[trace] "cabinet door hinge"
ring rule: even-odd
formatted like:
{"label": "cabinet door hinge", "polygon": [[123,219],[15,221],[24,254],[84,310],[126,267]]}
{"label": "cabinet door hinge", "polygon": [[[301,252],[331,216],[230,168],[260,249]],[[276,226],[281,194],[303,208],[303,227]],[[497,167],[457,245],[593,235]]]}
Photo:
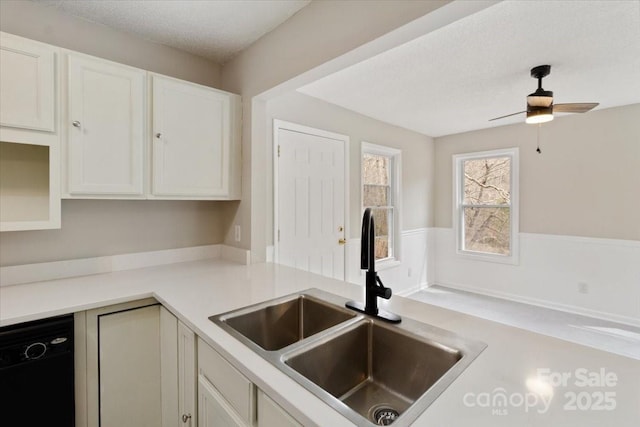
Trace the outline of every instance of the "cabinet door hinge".
{"label": "cabinet door hinge", "polygon": [[277,239],[279,243],[280,240],[280,231],[278,228],[277,235]]}
{"label": "cabinet door hinge", "polygon": [[280,145],[278,145],[277,152],[278,157],[280,157],[280,149],[281,149]]}

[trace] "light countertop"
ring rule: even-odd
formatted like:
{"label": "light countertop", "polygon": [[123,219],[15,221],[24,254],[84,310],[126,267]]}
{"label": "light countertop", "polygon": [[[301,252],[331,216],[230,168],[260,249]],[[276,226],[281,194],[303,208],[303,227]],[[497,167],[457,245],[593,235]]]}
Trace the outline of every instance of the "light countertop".
{"label": "light countertop", "polygon": [[[484,351],[415,422],[415,426],[554,426],[571,427],[600,426],[635,427],[640,416],[640,362],[634,360],[393,295],[389,302],[382,301],[380,306],[394,312],[489,344]],[[318,288],[350,299],[363,300],[363,287],[272,264],[239,265],[216,259],[13,286],[0,288],[0,326],[104,306],[153,296],[303,424],[325,426],[351,426],[350,422],[294,381],[208,320],[209,316],[310,288]]]}

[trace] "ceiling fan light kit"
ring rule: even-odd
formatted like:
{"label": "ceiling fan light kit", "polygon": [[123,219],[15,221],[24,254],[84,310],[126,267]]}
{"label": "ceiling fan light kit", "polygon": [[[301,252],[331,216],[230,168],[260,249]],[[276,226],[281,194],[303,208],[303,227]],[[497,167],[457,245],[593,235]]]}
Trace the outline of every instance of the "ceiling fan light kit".
{"label": "ceiling fan light kit", "polygon": [[525,120],[526,124],[539,124],[551,121],[553,120],[553,106],[543,107],[532,109],[527,111],[527,116]]}

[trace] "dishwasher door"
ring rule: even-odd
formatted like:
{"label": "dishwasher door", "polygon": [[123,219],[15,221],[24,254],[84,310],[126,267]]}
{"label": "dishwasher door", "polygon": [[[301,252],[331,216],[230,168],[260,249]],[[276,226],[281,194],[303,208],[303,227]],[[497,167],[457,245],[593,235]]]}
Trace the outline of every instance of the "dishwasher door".
{"label": "dishwasher door", "polygon": [[0,401],[3,409],[0,413],[0,426],[48,426],[73,427],[75,414],[74,393],[73,315],[0,328]]}

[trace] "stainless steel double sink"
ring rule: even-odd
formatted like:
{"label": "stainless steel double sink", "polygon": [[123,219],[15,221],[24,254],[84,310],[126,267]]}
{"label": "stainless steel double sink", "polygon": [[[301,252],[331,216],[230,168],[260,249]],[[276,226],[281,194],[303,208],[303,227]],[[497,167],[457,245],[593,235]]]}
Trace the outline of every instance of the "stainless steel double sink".
{"label": "stainless steel double sink", "polygon": [[484,343],[463,338],[451,332],[406,318],[399,324],[393,325],[344,308],[347,299],[316,289],[302,292],[210,317],[212,321],[359,426],[382,425],[409,425],[453,382],[486,347]]}

